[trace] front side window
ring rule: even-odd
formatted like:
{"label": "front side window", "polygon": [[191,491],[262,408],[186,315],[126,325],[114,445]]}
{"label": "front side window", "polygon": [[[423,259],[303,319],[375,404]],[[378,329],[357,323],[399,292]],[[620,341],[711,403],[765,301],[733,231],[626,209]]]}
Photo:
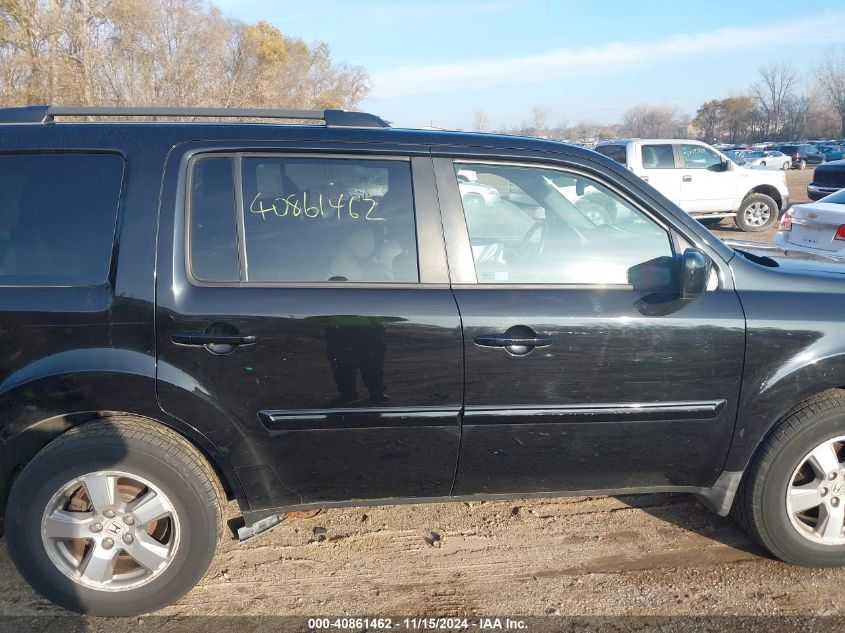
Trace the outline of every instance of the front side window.
{"label": "front side window", "polygon": [[0,285],[45,286],[87,286],[101,284],[108,279],[124,168],[124,160],[116,154],[34,154],[0,155]]}
{"label": "front side window", "polygon": [[[457,163],[455,167],[475,266],[477,282],[482,283],[558,284],[629,284],[629,270],[638,265],[665,257],[671,257],[673,253],[667,231],[624,199],[597,181],[575,174],[536,167]],[[474,198],[462,183],[462,177],[496,191],[496,195]]]}
{"label": "front side window", "polygon": [[[722,167],[722,158],[713,151],[706,147],[700,145],[690,144],[681,144],[681,151],[684,167],[688,169],[705,169],[713,171],[720,171]],[[742,156],[747,159],[755,157],[747,155]],[[747,153],[752,155],[752,152]]]}
{"label": "front side window", "polygon": [[647,169],[675,169],[675,161],[673,148],[671,144],[649,144],[641,146],[642,162],[643,167]]}
{"label": "front side window", "polygon": [[[204,158],[194,163],[193,180],[204,179],[201,173],[217,160],[225,161],[232,172],[221,167],[219,174],[209,180],[211,187],[222,191],[213,194],[214,203],[206,206],[214,211],[216,225],[203,240],[197,240],[197,215],[202,212],[202,200],[194,190],[191,209],[191,269],[196,279],[217,281],[274,282],[418,282],[417,250],[410,162],[402,160],[377,160],[315,157],[245,156],[234,158]],[[203,277],[203,250],[217,253],[206,266],[213,267],[213,277]],[[231,174],[239,175],[241,190],[234,185]]]}

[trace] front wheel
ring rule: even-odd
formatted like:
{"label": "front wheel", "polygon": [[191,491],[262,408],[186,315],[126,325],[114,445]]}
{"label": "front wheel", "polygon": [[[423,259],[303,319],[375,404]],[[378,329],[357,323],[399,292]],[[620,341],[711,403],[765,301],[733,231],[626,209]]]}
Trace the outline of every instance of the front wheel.
{"label": "front wheel", "polygon": [[798,168],[799,170],[803,170],[806,169],[807,165],[807,164],[806,160],[802,160],[804,159],[800,160],[798,164]]}
{"label": "front wheel", "polygon": [[766,166],[766,162],[765,161],[761,161],[761,166]]}
{"label": "front wheel", "polygon": [[789,161],[787,161],[783,163],[782,168],[784,171],[789,170],[791,166],[791,162]]}
{"label": "front wheel", "polygon": [[128,616],[151,612],[170,604],[192,588],[211,563],[222,528],[222,493],[214,472],[196,448],[175,433],[150,421],[131,418],[103,419],[72,429],[47,446],[24,468],[11,490],[8,506],[6,532],[8,549],[20,573],[39,593],[65,608],[87,614]]}
{"label": "front wheel", "polygon": [[771,197],[764,194],[756,193],[748,196],[744,199],[736,216],[735,222],[740,229],[747,232],[755,232],[764,230],[773,225],[777,219],[778,212],[779,208],[776,202]]}
{"label": "front wheel", "polygon": [[789,563],[811,567],[836,567],[845,565],[845,396],[836,392],[829,392],[808,401],[791,412],[758,451],[746,473],[733,509],[734,515],[752,536],[775,556]]}

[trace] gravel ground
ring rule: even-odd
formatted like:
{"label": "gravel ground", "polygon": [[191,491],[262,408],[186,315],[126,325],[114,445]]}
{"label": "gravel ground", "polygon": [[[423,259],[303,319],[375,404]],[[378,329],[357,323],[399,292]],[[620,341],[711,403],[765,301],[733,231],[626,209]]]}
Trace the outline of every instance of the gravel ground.
{"label": "gravel ground", "polygon": [[[149,630],[149,623],[182,623],[191,631],[191,616],[341,616],[454,615],[589,616],[782,615],[845,616],[845,593],[837,589],[845,580],[845,569],[814,570],[789,566],[769,558],[730,521],[709,513],[683,494],[472,503],[434,504],[334,509],[307,520],[290,521],[244,544],[225,540],[207,575],[194,590],[145,624],[135,618],[128,623]],[[49,617],[63,613],[36,595],[20,578],[4,549],[0,553],[0,614],[22,618],[0,620],[0,628],[37,630],[59,622],[57,630],[66,631],[66,625]],[[802,202],[812,171],[788,172],[792,200]],[[82,630],[123,630],[127,623],[82,620]],[[725,223],[716,235],[770,240],[771,233],[742,234]],[[240,624],[239,630],[269,630],[261,626]],[[765,630],[785,630],[765,619]]]}

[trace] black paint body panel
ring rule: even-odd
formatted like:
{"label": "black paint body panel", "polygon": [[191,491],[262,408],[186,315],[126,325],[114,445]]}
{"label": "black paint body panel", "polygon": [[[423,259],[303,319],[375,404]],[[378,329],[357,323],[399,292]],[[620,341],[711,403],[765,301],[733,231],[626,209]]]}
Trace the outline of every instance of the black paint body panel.
{"label": "black paint body panel", "polygon": [[[250,512],[323,501],[592,490],[692,489],[710,485],[723,470],[742,471],[773,424],[798,402],[825,389],[845,386],[845,276],[765,264],[740,257],[635,175],[594,152],[547,141],[439,132],[296,126],[114,123],[0,126],[1,151],[110,151],[125,157],[126,173],[109,282],[94,288],[0,288],[0,487],[45,444],[68,428],[113,411],[142,416],[177,429],[207,454],[233,496]],[[182,224],[186,159],[197,151],[345,152],[408,157],[412,161],[418,217],[425,285],[400,287],[200,287],[185,278]],[[533,288],[492,290],[462,286],[450,277],[445,244],[455,223],[438,194],[430,156],[529,161],[582,170],[623,191],[662,220],[682,240],[708,254],[719,270],[722,287],[683,304],[621,288]],[[362,385],[360,401],[340,403],[328,356],[336,343],[351,350],[354,365],[380,364],[386,398],[374,403]],[[202,331],[217,321],[257,336],[256,343],[226,356],[172,343],[174,333]],[[552,345],[517,359],[502,349],[477,347],[472,340],[522,323],[552,338]]]}
{"label": "black paint body panel", "polygon": [[[645,308],[643,292],[619,289],[555,289],[505,290],[476,288],[455,291],[464,323],[466,364],[466,410],[455,494],[566,490],[615,487],[672,485],[707,486],[718,476],[727,453],[736,414],[743,363],[744,319],[736,294],[731,290],[707,293],[694,301],[667,308],[668,314],[657,315]],[[473,339],[483,334],[501,333],[518,324],[551,337],[552,344],[515,357],[503,349],[478,346]],[[679,405],[668,413],[659,407],[649,410],[648,405],[664,403],[670,399],[684,401],[720,401],[725,403],[702,413],[701,407]],[[591,415],[552,415],[557,407],[587,410]],[[643,404],[621,416],[611,403]],[[541,410],[526,421],[523,406]],[[475,408],[496,409],[500,413],[493,417]]]}

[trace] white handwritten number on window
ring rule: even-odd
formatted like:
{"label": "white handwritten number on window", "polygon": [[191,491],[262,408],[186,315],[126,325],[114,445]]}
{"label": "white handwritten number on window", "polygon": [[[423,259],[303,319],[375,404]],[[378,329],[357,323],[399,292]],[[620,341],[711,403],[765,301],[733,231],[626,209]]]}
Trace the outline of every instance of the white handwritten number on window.
{"label": "white handwritten number on window", "polygon": [[373,199],[354,196],[345,197],[342,193],[333,201],[331,196],[321,194],[317,195],[317,203],[309,205],[309,201],[307,192],[272,199],[273,203],[265,207],[265,201],[260,199],[262,193],[258,192],[250,204],[250,212],[261,215],[261,219],[266,219],[266,214],[271,213],[277,217],[298,217],[317,218],[336,217],[339,222],[342,218],[348,218],[352,220],[383,221],[387,219],[374,215],[379,202]]}

